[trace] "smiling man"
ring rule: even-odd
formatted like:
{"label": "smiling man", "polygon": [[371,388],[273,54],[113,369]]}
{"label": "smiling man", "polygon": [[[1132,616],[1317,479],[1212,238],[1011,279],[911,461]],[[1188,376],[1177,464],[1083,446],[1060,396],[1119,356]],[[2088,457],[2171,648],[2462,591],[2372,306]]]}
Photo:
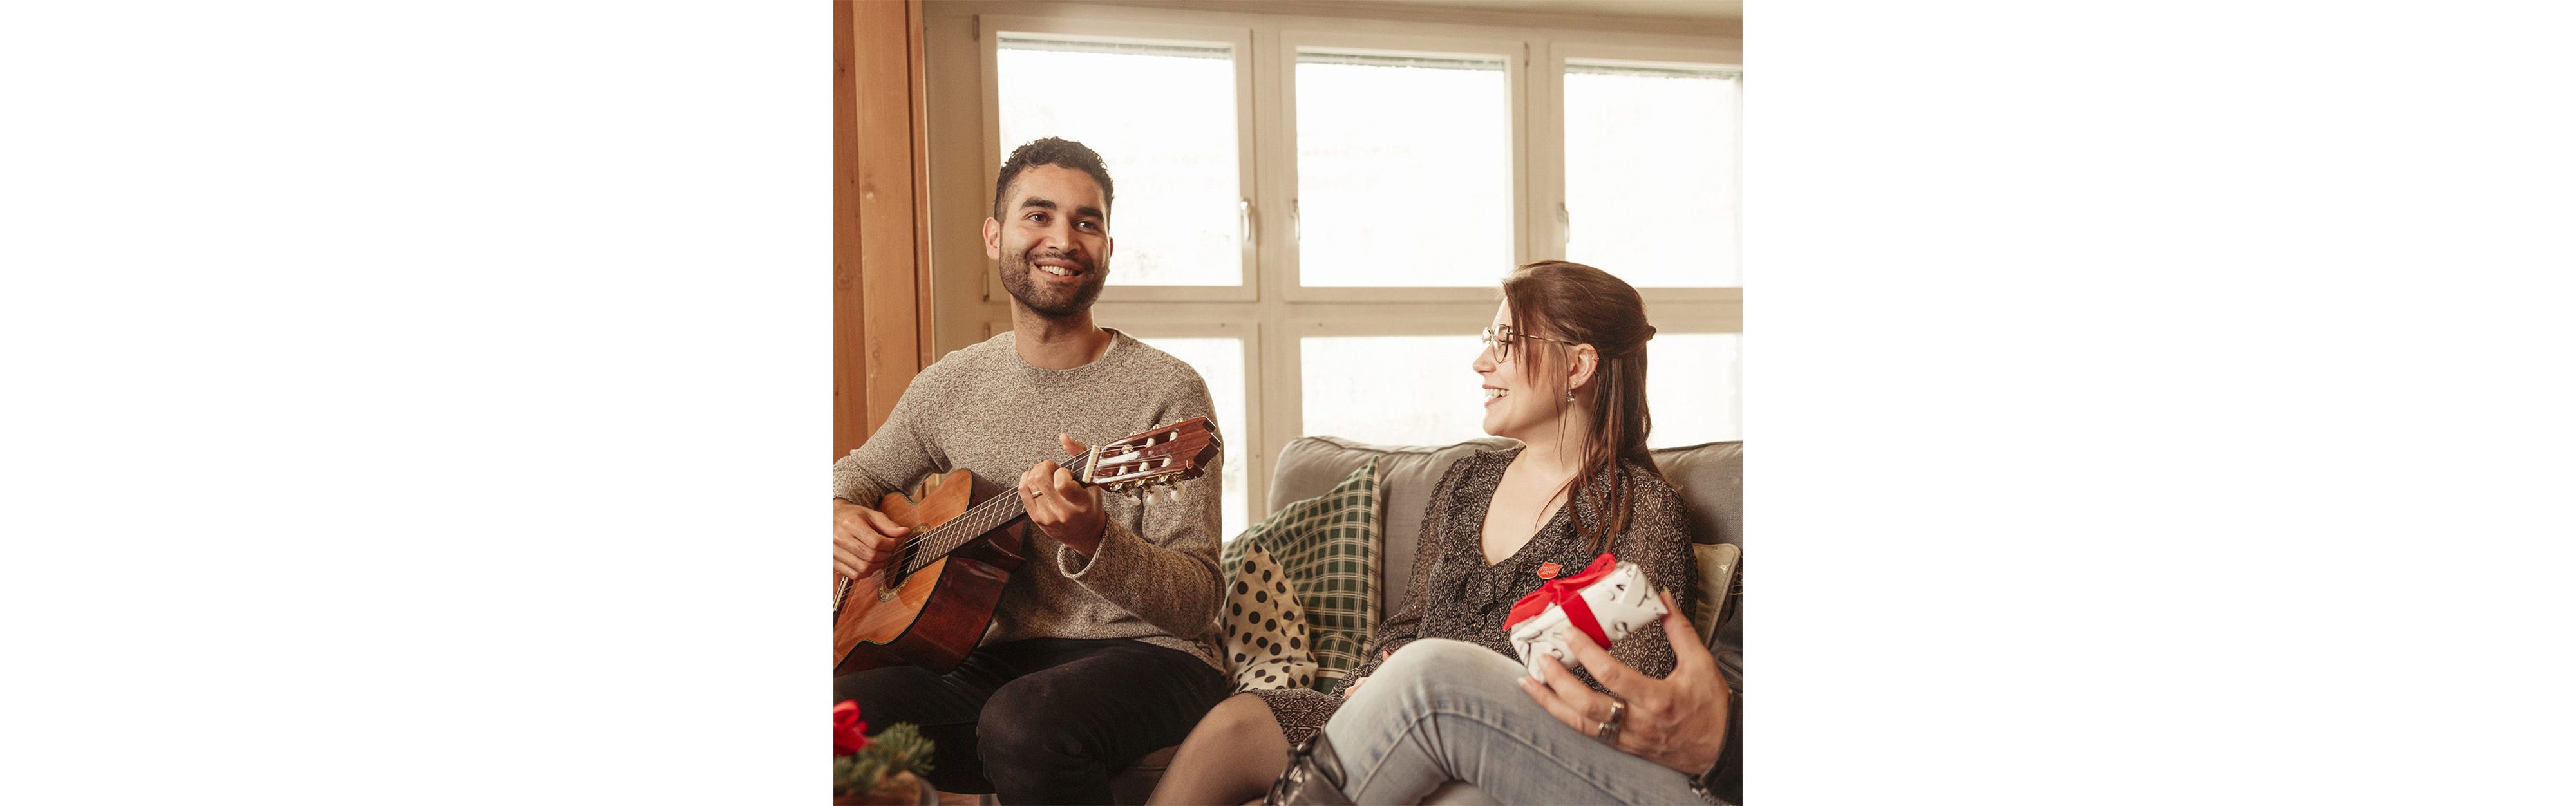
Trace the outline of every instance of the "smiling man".
{"label": "smiling man", "polygon": [[1107,803],[1110,777],[1149,752],[1178,743],[1229,687],[1214,639],[1220,606],[1218,459],[1173,500],[1108,498],[1080,485],[1053,461],[1095,444],[1212,412],[1206,385],[1189,365],[1117,331],[1094,325],[1090,312],[1110,270],[1112,182],[1098,155],[1079,143],[1049,137],[1020,146],[1001,167],[982,239],[1011,298],[1013,329],[942,358],[916,376],[881,428],[833,467],[835,571],[860,580],[881,573],[912,533],[870,506],[928,474],[968,468],[997,494],[1017,495],[1029,512],[1028,561],[1010,578],[983,641],[956,669],[943,675],[915,667],[881,668],[835,678],[836,700],[856,699],[869,726],[914,723],[936,744],[931,781],[944,791],[997,793],[1004,803]]}

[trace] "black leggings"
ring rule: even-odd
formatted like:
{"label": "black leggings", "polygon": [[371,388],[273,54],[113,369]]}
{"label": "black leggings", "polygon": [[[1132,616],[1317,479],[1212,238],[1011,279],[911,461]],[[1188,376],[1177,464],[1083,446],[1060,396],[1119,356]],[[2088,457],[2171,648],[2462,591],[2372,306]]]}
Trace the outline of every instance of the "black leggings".
{"label": "black leggings", "polygon": [[913,667],[883,668],[835,678],[835,700],[857,700],[870,733],[899,722],[915,723],[935,745],[931,783],[943,791],[967,793],[995,792],[1003,803],[1109,803],[1109,779],[1148,753],[1180,743],[1199,719],[1230,690],[1229,680],[1216,669],[1191,654],[1126,639],[1033,639],[977,648],[958,668],[944,675]]}

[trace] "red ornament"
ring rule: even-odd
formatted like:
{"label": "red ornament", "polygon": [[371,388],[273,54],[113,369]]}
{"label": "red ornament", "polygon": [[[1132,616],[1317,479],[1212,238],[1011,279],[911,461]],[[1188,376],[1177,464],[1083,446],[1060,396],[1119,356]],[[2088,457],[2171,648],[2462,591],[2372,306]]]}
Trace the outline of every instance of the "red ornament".
{"label": "red ornament", "polygon": [[1554,562],[1545,562],[1537,569],[1536,574],[1540,579],[1554,579],[1560,574],[1562,569],[1560,565]]}
{"label": "red ornament", "polygon": [[836,756],[851,755],[866,746],[869,740],[865,737],[866,723],[860,719],[859,706],[854,700],[845,700],[834,707],[834,746]]}

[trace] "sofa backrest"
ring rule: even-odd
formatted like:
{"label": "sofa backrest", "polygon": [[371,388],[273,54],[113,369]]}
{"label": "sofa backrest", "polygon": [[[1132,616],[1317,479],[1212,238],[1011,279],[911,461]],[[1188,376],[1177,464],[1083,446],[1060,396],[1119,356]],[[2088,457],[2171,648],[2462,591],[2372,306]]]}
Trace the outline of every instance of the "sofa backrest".
{"label": "sofa backrest", "polygon": [[1378,464],[1380,510],[1378,517],[1383,543],[1379,557],[1381,617],[1403,601],[1431,489],[1453,462],[1479,451],[1507,448],[1518,443],[1490,436],[1446,446],[1375,446],[1331,436],[1304,436],[1291,441],[1282,452],[1269,486],[1269,511],[1276,512],[1287,504],[1326,493],[1350,472],[1374,459]]}
{"label": "sofa backrest", "polygon": [[[1431,490],[1453,461],[1478,451],[1508,448],[1516,442],[1490,436],[1445,446],[1375,446],[1331,436],[1305,436],[1291,441],[1283,450],[1270,481],[1268,508],[1273,512],[1290,503],[1323,494],[1353,470],[1372,460],[1377,460],[1382,512],[1378,513],[1384,543],[1380,557],[1382,612],[1391,611],[1404,598]],[[1691,513],[1695,542],[1741,545],[1741,441],[1725,441],[1651,451],[1653,460],[1683,498]]]}

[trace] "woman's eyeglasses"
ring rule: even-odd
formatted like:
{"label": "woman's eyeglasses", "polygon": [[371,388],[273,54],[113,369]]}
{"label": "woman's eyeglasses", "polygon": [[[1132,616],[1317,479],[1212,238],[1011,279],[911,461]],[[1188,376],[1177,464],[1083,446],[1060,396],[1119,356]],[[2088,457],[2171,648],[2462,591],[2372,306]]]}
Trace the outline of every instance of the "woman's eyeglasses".
{"label": "woman's eyeglasses", "polygon": [[1508,361],[1513,353],[1513,347],[1515,339],[1524,338],[1535,339],[1573,346],[1579,344],[1576,342],[1530,334],[1516,333],[1509,325],[1503,326],[1488,326],[1482,332],[1482,343],[1493,352],[1497,363]]}

